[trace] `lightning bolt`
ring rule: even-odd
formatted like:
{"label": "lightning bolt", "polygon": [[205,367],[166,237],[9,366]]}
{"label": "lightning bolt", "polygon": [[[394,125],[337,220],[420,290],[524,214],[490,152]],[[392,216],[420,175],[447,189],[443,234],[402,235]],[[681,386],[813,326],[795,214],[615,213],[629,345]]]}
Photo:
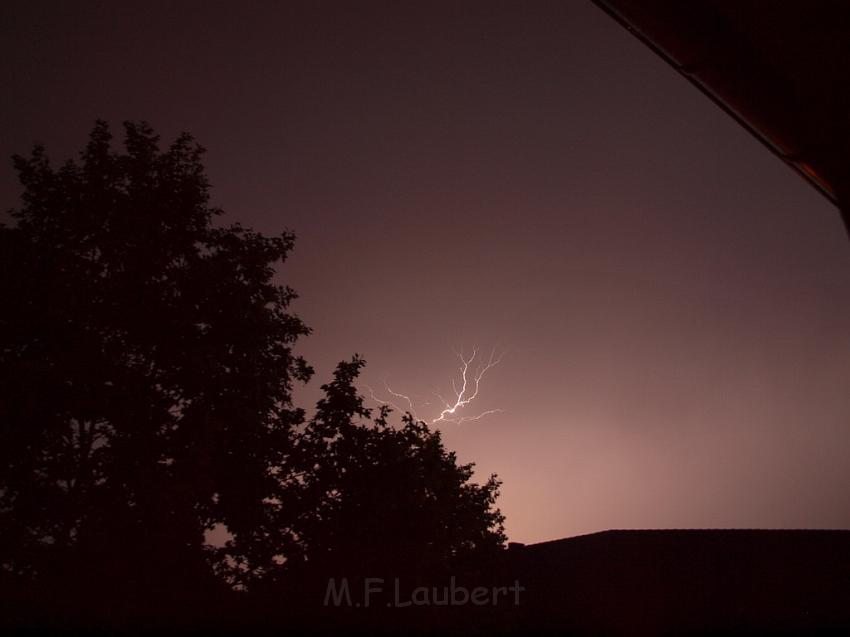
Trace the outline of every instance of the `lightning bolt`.
{"label": "lightning bolt", "polygon": [[467,421],[478,420],[489,414],[498,413],[503,410],[498,409],[488,410],[475,416],[456,415],[458,411],[470,404],[478,395],[481,381],[486,373],[493,367],[501,362],[503,354],[496,357],[495,349],[492,350],[486,363],[479,365],[471,379],[469,377],[469,368],[476,358],[477,352],[474,348],[469,359],[465,358],[462,352],[456,352],[462,363],[459,368],[461,385],[459,390],[454,377],[452,381],[452,387],[455,394],[455,400],[452,405],[438,394],[436,394],[445,407],[437,417],[432,420],[431,424],[444,421],[460,424]]}
{"label": "lightning bolt", "polygon": [[[503,412],[503,409],[490,409],[471,416],[461,413],[464,409],[477,398],[482,384],[482,380],[489,370],[501,363],[504,353],[497,355],[494,348],[487,359],[482,359],[472,372],[472,366],[479,352],[473,347],[472,353],[468,358],[461,352],[455,352],[460,360],[458,370],[459,374],[457,378],[453,377],[451,382],[454,395],[453,402],[449,402],[438,393],[433,393],[439,400],[443,408],[437,416],[430,420],[430,424],[435,424],[441,422],[448,422],[459,424],[466,422],[479,420],[489,415]],[[371,387],[366,386],[372,399],[379,404],[387,405],[399,411],[408,411],[416,420],[420,420],[417,415],[414,402],[410,396],[393,390],[385,379],[384,384],[386,392],[394,398],[402,400],[408,405],[408,409],[404,409],[392,400],[385,400],[377,397]],[[423,406],[427,406],[431,403],[425,402]]]}
{"label": "lightning bolt", "polygon": [[407,411],[413,416],[415,420],[420,420],[417,415],[412,399],[408,396],[392,390],[385,379],[384,384],[386,391],[394,397],[404,399],[407,403],[409,408],[406,410],[402,408],[397,404],[390,400],[383,400],[377,397],[371,387],[367,385],[365,386],[368,390],[372,399],[376,402],[380,404],[389,406],[400,412]]}

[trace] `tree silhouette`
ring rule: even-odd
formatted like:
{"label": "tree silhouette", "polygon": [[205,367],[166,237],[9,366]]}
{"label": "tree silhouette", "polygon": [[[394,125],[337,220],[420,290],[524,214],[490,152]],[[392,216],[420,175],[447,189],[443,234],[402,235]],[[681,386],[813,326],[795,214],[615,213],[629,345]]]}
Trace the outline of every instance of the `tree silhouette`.
{"label": "tree silhouette", "polygon": [[296,458],[301,464],[299,485],[303,508],[296,523],[300,552],[290,555],[286,567],[299,574],[309,571],[321,581],[329,575],[406,577],[424,581],[489,561],[504,545],[503,515],[494,507],[500,483],[494,474],[482,486],[472,481],[474,464],[458,464],[455,454],[444,449],[440,433],[406,413],[399,428],[388,425],[389,408],[383,406],[374,418],[353,384],[365,362],[359,356],[338,365],[332,382],[322,386],[325,394],[299,442]]}
{"label": "tree silhouette", "polygon": [[209,186],[201,163],[202,149],[185,133],[164,152],[147,124],[125,123],[125,153],[113,152],[107,123],[98,122],[80,159],[54,170],[40,146],[28,158],[14,157],[23,190],[23,206],[12,214],[17,224],[0,230],[2,261],[0,347],[0,513],[3,531],[1,562],[5,573],[29,577],[57,570],[55,564],[120,565],[116,573],[102,573],[110,582],[133,580],[149,590],[176,573],[197,573],[204,561],[203,532],[221,522],[234,533],[230,553],[255,565],[271,559],[282,526],[270,526],[277,482],[270,468],[285,464],[295,429],[303,420],[303,412],[290,404],[292,383],[309,379],[312,370],[290,349],[298,337],[309,333],[302,321],[286,312],[294,291],[274,283],[274,265],[286,259],[294,236],[266,237],[236,225],[216,226],[212,220],[222,212],[208,205]]}
{"label": "tree silhouette", "polygon": [[[309,329],[288,310],[295,292],[275,281],[275,265],[285,260],[295,240],[290,233],[270,238],[239,226],[214,224],[221,211],[209,206],[209,186],[201,161],[203,150],[185,133],[163,152],[149,125],[125,122],[124,152],[113,151],[107,123],[98,121],[79,160],[52,168],[42,147],[14,160],[24,192],[12,226],[0,226],[0,489],[0,592],[31,590],[42,602],[56,593],[93,614],[113,613],[117,621],[153,613],[143,600],[185,600],[188,594],[204,604],[236,583],[258,592],[318,580],[333,572],[431,575],[492,557],[504,545],[503,516],[494,506],[500,484],[494,475],[483,485],[472,483],[473,465],[461,465],[443,446],[440,433],[406,415],[400,427],[389,426],[385,407],[374,418],[354,387],[363,359],[341,363],[310,421],[291,401],[293,385],[308,380],[313,370],[291,348]],[[205,544],[205,533],[219,525],[227,529],[229,539],[219,550]]]}

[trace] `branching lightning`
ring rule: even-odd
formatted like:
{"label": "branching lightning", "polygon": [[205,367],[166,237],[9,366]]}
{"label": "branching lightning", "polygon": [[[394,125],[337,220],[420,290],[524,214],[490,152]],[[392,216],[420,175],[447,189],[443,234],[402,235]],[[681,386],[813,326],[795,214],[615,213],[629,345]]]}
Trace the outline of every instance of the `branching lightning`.
{"label": "branching lightning", "polygon": [[[483,378],[489,370],[499,364],[502,360],[504,353],[497,355],[494,348],[488,358],[480,362],[472,372],[471,367],[475,361],[478,353],[474,348],[471,355],[468,359],[462,352],[456,352],[461,363],[458,368],[459,374],[457,378],[453,377],[451,383],[454,397],[451,402],[447,400],[437,392],[434,393],[443,407],[438,415],[430,420],[431,425],[441,422],[448,422],[459,424],[466,422],[479,420],[489,415],[502,412],[502,409],[490,409],[471,415],[463,414],[464,409],[478,397]],[[420,420],[416,413],[414,402],[410,396],[393,390],[385,379],[384,384],[386,392],[395,399],[403,400],[409,408],[403,408],[391,399],[385,400],[377,397],[371,387],[366,386],[372,399],[380,404],[389,406],[399,411],[408,411],[416,420]],[[426,401],[423,406],[430,405]]]}
{"label": "branching lightning", "polygon": [[413,401],[409,396],[396,392],[390,388],[386,380],[385,379],[384,384],[386,391],[394,397],[404,399],[408,405],[408,409],[404,409],[394,402],[390,400],[383,400],[377,397],[371,387],[367,385],[366,387],[369,392],[372,399],[379,404],[386,405],[400,412],[407,411],[413,416],[415,420],[420,420],[417,416]]}
{"label": "branching lightning", "polygon": [[489,414],[501,412],[497,409],[488,410],[475,416],[465,416],[457,413],[477,398],[481,381],[488,370],[501,362],[502,355],[496,357],[495,350],[492,350],[488,361],[477,368],[471,379],[469,377],[469,368],[477,356],[477,352],[474,348],[469,360],[465,358],[462,352],[458,353],[461,363],[459,368],[461,385],[459,390],[455,378],[452,379],[452,387],[455,394],[455,399],[452,405],[438,394],[437,396],[445,407],[438,416],[431,421],[432,424],[443,421],[460,423],[472,420],[478,420]]}

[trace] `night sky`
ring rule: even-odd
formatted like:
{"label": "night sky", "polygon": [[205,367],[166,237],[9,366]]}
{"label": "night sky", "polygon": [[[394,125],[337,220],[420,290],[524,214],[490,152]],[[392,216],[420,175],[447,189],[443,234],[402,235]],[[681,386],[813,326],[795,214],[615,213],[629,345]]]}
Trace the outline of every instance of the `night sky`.
{"label": "night sky", "polygon": [[[7,157],[42,141],[56,163],[81,150],[96,117],[111,121],[119,138],[122,119],[147,119],[168,143],[183,129],[203,143],[215,203],[233,220],[268,233],[294,230],[297,248],[279,277],[301,293],[293,308],[315,331],[299,348],[318,372],[298,401],[314,401],[336,362],[358,352],[369,361],[362,380],[384,398],[383,383],[417,397],[420,417],[431,419],[439,412],[433,393],[450,394],[459,351],[505,352],[502,362],[488,372],[466,414],[504,410],[464,424],[441,423],[446,443],[464,461],[476,461],[480,477],[496,471],[504,481],[500,503],[511,540],[533,542],[611,528],[752,527],[837,528],[850,526],[850,247],[837,210],[657,57],[590,2],[188,3],[7,3],[0,10],[0,152]],[[17,207],[20,190],[9,162],[0,174],[0,208]]]}

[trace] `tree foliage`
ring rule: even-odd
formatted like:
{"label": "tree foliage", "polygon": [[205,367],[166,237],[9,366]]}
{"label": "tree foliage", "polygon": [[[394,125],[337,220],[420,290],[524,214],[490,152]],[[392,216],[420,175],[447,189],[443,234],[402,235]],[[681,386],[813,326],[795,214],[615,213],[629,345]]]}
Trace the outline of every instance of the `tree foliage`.
{"label": "tree foliage", "polygon": [[482,486],[472,481],[474,464],[458,464],[455,453],[445,450],[440,432],[406,414],[397,428],[388,424],[389,409],[384,406],[374,418],[353,385],[365,361],[358,357],[338,365],[333,381],[323,386],[325,393],[300,442],[298,459],[305,464],[303,488],[308,504],[297,526],[303,552],[293,557],[293,565],[306,566],[320,573],[333,572],[366,575],[411,573],[421,577],[440,574],[490,557],[504,545],[503,515],[494,507],[500,482],[492,475]]}
{"label": "tree foliage", "polygon": [[[363,359],[341,363],[310,421],[290,397],[295,384],[309,380],[313,370],[292,348],[310,330],[288,309],[296,293],[276,281],[276,266],[285,260],[295,240],[289,232],[270,238],[240,226],[216,223],[221,211],[209,205],[209,186],[201,160],[204,151],[185,133],[164,151],[147,124],[125,123],[124,150],[115,152],[107,124],[98,121],[80,158],[55,169],[40,146],[28,158],[13,159],[25,192],[12,226],[0,226],[0,457],[0,574],[17,582],[82,577],[107,583],[132,581],[137,590],[185,586],[216,571],[248,585],[337,568],[432,568],[498,549],[504,542],[501,513],[494,506],[499,484],[494,475],[483,486],[472,482],[472,465],[461,465],[443,446],[440,435],[408,415],[398,428],[388,425],[386,408],[373,417],[354,387]],[[226,527],[230,540],[217,552],[204,542],[204,533],[218,526]]]}
{"label": "tree foliage", "polygon": [[113,152],[107,124],[98,122],[80,159],[54,169],[39,146],[29,158],[14,157],[24,191],[22,208],[12,213],[17,223],[0,231],[3,258],[0,373],[3,394],[0,436],[3,529],[14,541],[4,543],[3,568],[19,573],[36,570],[55,553],[74,549],[140,556],[138,568],[157,556],[176,557],[203,546],[203,531],[220,522],[235,532],[234,553],[257,561],[268,557],[266,546],[273,543],[274,506],[268,502],[277,486],[270,469],[285,463],[294,430],[304,417],[290,402],[292,384],[309,379],[311,368],[291,351],[295,340],[309,331],[299,319],[286,311],[295,293],[274,281],[275,265],[285,259],[294,241],[291,234],[268,238],[236,225],[217,227],[212,221],[221,212],[209,206],[209,187],[201,161],[202,149],[186,134],[161,153],[157,137],[147,125],[127,123],[124,153]]}

